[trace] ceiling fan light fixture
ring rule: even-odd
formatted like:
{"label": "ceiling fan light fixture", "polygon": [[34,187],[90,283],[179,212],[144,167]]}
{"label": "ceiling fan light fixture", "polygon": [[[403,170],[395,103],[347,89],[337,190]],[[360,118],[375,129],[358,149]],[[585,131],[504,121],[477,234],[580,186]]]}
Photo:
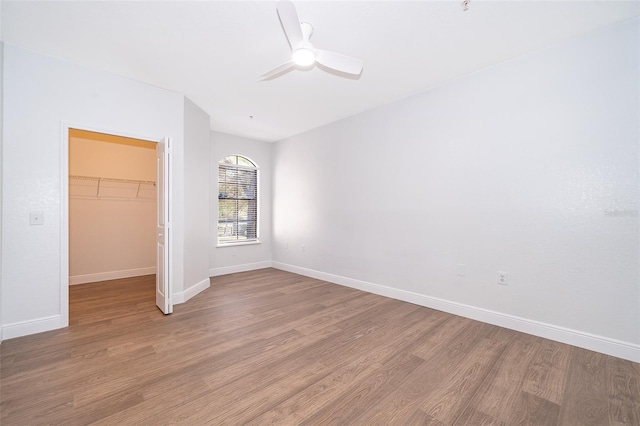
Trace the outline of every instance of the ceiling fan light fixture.
{"label": "ceiling fan light fixture", "polygon": [[294,69],[305,71],[312,69],[316,62],[324,71],[337,71],[337,75],[346,74],[359,78],[363,67],[363,62],[358,59],[321,49],[315,49],[309,40],[313,32],[313,26],[307,22],[300,22],[294,4],[288,0],[279,0],[276,9],[280,23],[292,52],[291,60],[268,71],[260,76],[261,81],[269,80],[282,75]]}
{"label": "ceiling fan light fixture", "polygon": [[292,61],[297,65],[301,67],[308,67],[314,64],[315,60],[315,54],[313,50],[308,48],[303,47],[296,50],[292,53]]}

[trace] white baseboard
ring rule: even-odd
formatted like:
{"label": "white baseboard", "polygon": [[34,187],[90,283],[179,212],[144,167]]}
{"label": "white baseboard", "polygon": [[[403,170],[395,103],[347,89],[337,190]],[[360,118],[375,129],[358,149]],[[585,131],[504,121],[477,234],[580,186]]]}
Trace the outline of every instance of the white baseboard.
{"label": "white baseboard", "polygon": [[4,325],[2,328],[2,335],[5,340],[51,330],[61,328],[61,319],[60,315],[56,315],[52,316],[46,317]]}
{"label": "white baseboard", "polygon": [[272,261],[263,261],[259,262],[223,267],[210,269],[209,272],[210,277],[225,275],[233,273],[243,272],[260,269],[267,268],[272,266]]}
{"label": "white baseboard", "polygon": [[156,272],[156,266],[148,267],[124,270],[106,272],[90,274],[70,276],[69,279],[69,285],[73,285],[98,282],[139,276],[155,274]]}
{"label": "white baseboard", "polygon": [[210,279],[206,278],[184,291],[179,293],[175,293],[173,299],[173,304],[179,304],[183,303],[187,301],[196,295],[210,287]]}
{"label": "white baseboard", "polygon": [[272,267],[283,270],[388,297],[491,324],[583,348],[640,363],[640,345],[609,338],[528,319],[424,295],[408,291],[313,270],[279,262],[272,262]]}

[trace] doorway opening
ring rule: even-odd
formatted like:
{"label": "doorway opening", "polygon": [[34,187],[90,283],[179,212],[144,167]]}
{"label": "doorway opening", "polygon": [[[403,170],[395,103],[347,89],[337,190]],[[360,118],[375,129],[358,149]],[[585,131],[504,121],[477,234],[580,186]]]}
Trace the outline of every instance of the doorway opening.
{"label": "doorway opening", "polygon": [[168,172],[165,139],[159,142],[68,127],[63,141],[67,142],[63,181],[67,194],[63,211],[63,250],[69,257],[63,260],[63,279],[62,312],[68,323],[84,323],[81,312],[89,313],[93,320],[113,318],[130,313],[132,308],[155,310],[154,299],[158,300],[158,276],[166,295],[168,255],[165,242],[165,218],[168,212],[167,181]]}

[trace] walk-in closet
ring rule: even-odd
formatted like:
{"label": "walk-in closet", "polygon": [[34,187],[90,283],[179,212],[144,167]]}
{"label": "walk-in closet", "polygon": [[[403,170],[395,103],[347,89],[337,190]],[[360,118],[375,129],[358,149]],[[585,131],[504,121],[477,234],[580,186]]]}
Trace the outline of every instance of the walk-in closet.
{"label": "walk-in closet", "polygon": [[[149,300],[153,303],[153,276],[156,271],[156,164],[155,143],[146,141],[74,129],[70,131],[69,142],[69,276],[70,292],[91,292],[91,286],[117,285],[124,291],[131,286],[149,286]],[[96,305],[106,306],[107,301],[96,301]]]}

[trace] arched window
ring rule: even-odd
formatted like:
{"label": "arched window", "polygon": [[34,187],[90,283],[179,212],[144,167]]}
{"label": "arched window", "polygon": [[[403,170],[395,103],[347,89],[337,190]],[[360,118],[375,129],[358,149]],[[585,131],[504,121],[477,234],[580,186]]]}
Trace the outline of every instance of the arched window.
{"label": "arched window", "polygon": [[219,190],[218,201],[219,205],[218,226],[218,245],[244,242],[257,241],[258,237],[258,211],[257,207],[258,201],[258,168],[256,164],[247,158],[239,155],[231,155],[219,161]]}

